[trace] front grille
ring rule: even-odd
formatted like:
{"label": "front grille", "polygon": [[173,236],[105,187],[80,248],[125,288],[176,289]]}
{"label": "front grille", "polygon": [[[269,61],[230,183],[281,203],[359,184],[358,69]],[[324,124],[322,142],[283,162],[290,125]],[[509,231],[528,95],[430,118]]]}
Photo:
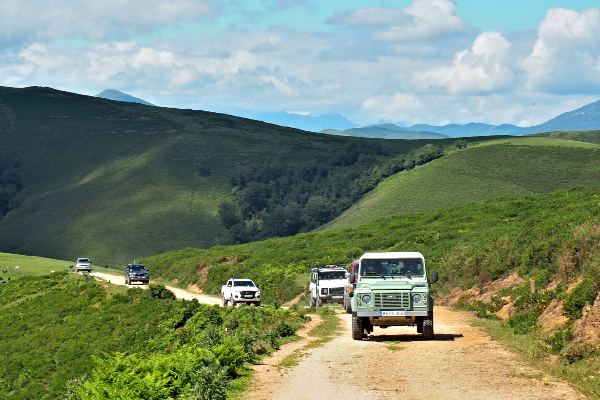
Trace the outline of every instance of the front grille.
{"label": "front grille", "polygon": [[330,288],[329,290],[329,294],[332,295],[343,295],[344,293],[344,288]]}
{"label": "front grille", "polygon": [[375,292],[374,295],[374,307],[377,309],[383,309],[387,310],[392,309],[409,310],[411,305],[410,300],[410,292]]}
{"label": "front grille", "polygon": [[249,298],[245,296],[250,295],[250,299],[251,298],[254,298],[255,291],[241,291],[240,293],[242,297],[247,298]]}

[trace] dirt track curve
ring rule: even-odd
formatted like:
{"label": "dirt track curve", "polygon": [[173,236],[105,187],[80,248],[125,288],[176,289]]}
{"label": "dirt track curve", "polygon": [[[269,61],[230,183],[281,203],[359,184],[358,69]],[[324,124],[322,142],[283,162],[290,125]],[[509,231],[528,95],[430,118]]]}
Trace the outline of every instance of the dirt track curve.
{"label": "dirt track curve", "polygon": [[[586,398],[565,383],[525,365],[518,357],[493,340],[481,329],[469,325],[474,318],[470,313],[454,311],[446,307],[435,307],[435,340],[423,341],[414,328],[403,327],[377,328],[367,340],[355,341],[351,339],[351,316],[341,312],[337,316],[343,320],[341,335],[321,347],[310,350],[297,366],[289,369],[279,369],[275,366],[288,354],[312,340],[306,333],[321,320],[317,316],[300,330],[301,341],[288,344],[255,368],[256,386],[246,397],[251,400],[382,400],[386,399],[427,400],[457,400],[470,399],[493,400],[516,399],[581,399]],[[179,298],[189,300],[195,298],[206,304],[220,304],[220,299],[166,285]],[[91,276],[120,285],[125,285],[123,276],[94,272]],[[138,284],[127,287],[148,286]],[[402,349],[392,350],[392,346]]]}
{"label": "dirt track curve", "polygon": [[[221,304],[221,300],[215,297],[202,294],[195,293],[178,288],[170,286],[164,286],[169,290],[173,292],[177,298],[182,299],[188,300],[197,299],[200,303],[209,304]],[[97,272],[92,272],[90,275],[103,280],[108,281],[113,284],[121,285],[129,287],[138,287],[147,288],[147,286],[140,283],[137,283],[129,285],[125,284],[123,276]]]}
{"label": "dirt track curve", "polygon": [[[351,340],[351,317],[347,314],[338,314],[343,321],[343,333],[323,347],[311,350],[296,367],[286,370],[278,370],[276,365],[280,356],[265,360],[263,365],[256,367],[257,387],[246,397],[255,400],[311,400],[418,399],[428,400],[499,399],[580,399],[585,397],[565,383],[528,367],[516,356],[485,334],[483,330],[469,325],[474,317],[469,313],[453,311],[445,307],[437,307],[435,314],[435,340],[423,341],[414,328],[403,327],[375,328],[374,334],[364,341]],[[388,346],[399,346],[401,350],[390,350]],[[280,351],[288,351],[285,346]]]}

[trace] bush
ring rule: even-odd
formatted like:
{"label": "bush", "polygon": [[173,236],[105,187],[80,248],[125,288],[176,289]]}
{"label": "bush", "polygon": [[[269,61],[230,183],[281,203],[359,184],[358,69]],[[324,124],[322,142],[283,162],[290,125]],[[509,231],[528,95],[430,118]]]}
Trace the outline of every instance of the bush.
{"label": "bush", "polygon": [[585,278],[572,290],[564,300],[563,307],[567,316],[572,319],[578,319],[582,317],[583,308],[584,308],[586,304],[593,304],[596,296],[597,292],[591,279]]}
{"label": "bush", "polygon": [[175,294],[169,290],[162,284],[150,284],[145,292],[150,297],[158,299],[164,299],[175,300],[176,298]]}

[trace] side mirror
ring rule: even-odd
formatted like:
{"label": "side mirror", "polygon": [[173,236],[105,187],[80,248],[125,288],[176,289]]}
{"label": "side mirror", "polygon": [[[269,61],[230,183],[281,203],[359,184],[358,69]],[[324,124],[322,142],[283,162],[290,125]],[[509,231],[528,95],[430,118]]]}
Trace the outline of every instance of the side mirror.
{"label": "side mirror", "polygon": [[438,274],[435,270],[433,273],[432,271],[431,279],[431,283],[436,283],[438,280]]}
{"label": "side mirror", "polygon": [[256,287],[259,289],[260,289],[260,287],[257,283]]}
{"label": "side mirror", "polygon": [[349,275],[349,279],[351,283],[354,283],[356,279],[356,275],[357,274],[353,273]]}

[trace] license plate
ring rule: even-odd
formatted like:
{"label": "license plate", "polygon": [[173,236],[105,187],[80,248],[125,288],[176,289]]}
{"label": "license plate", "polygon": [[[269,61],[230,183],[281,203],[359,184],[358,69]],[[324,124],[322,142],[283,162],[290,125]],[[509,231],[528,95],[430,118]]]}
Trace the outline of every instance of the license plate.
{"label": "license plate", "polygon": [[405,311],[380,311],[380,316],[405,316]]}
{"label": "license plate", "polygon": [[343,298],[343,295],[332,295],[332,297],[331,295],[332,299],[338,299]]}
{"label": "license plate", "polygon": [[254,296],[250,295],[244,295],[245,298],[251,298]]}

